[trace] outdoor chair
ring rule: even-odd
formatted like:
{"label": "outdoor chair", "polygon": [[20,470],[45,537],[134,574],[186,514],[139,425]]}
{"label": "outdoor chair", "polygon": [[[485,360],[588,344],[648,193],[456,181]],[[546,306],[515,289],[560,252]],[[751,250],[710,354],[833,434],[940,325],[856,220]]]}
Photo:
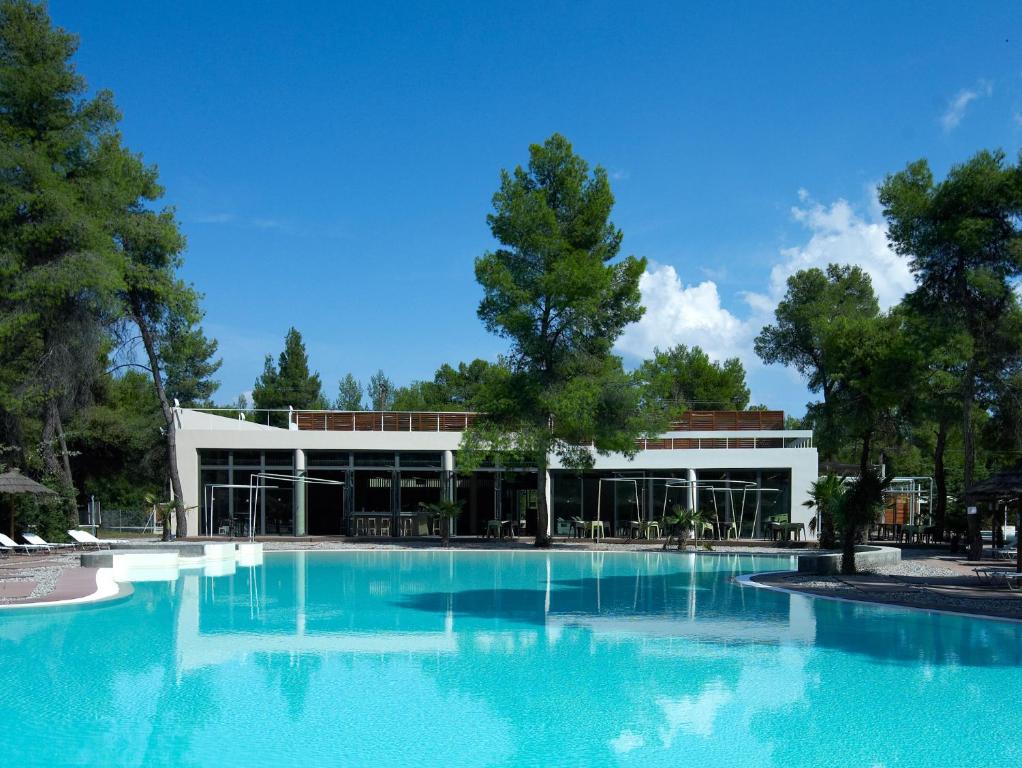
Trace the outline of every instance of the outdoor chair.
{"label": "outdoor chair", "polygon": [[585,521],[578,517],[571,517],[569,527],[570,533],[576,537],[581,538],[585,533]]}
{"label": "outdoor chair", "polygon": [[65,549],[69,548],[74,549],[76,545],[67,543],[49,543],[36,534],[26,532],[22,532],[22,537],[27,543],[51,549],[55,548],[60,549]]}
{"label": "outdoor chair", "polygon": [[24,553],[35,552],[42,550],[49,551],[49,547],[32,544],[19,544],[4,534],[0,534],[0,545],[6,549],[12,551],[16,551],[20,550]]}
{"label": "outdoor chair", "polygon": [[380,518],[379,525],[379,536],[391,536],[391,521],[390,517]]}
{"label": "outdoor chair", "polygon": [[595,520],[591,521],[584,521],[586,531],[591,538],[598,541],[601,538],[606,538],[605,526],[602,520]]}
{"label": "outdoor chair", "polygon": [[111,541],[103,541],[88,532],[79,530],[67,530],[69,536],[84,547],[93,547],[97,550],[101,549],[104,544],[109,548],[111,547]]}
{"label": "outdoor chair", "polygon": [[1001,568],[981,567],[972,569],[980,581],[991,586],[995,586],[1002,582],[1009,590],[1014,591],[1022,586],[1022,574],[1012,571],[1008,571]]}

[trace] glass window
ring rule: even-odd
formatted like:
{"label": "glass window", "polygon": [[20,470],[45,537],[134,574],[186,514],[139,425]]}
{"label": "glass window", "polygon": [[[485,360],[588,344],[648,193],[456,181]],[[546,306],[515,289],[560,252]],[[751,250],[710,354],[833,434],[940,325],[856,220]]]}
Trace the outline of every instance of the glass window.
{"label": "glass window", "polygon": [[243,466],[246,467],[259,467],[262,463],[262,451],[233,451],[233,463],[235,467]]}
{"label": "glass window", "polygon": [[437,502],[441,499],[441,473],[434,472],[430,473],[416,473],[400,472],[400,510],[406,512],[418,511],[420,504],[429,504]]}
{"label": "glass window", "polygon": [[354,452],[354,465],[358,467],[393,467],[395,462],[395,457],[394,453],[388,452]]}
{"label": "glass window", "polygon": [[430,452],[416,452],[414,453],[401,453],[399,456],[400,466],[403,468],[407,467],[426,468],[441,468],[442,464],[442,454]]}
{"label": "glass window", "polygon": [[350,454],[346,451],[311,451],[306,453],[306,462],[308,467],[345,467],[349,466]]}
{"label": "glass window", "polygon": [[225,450],[201,450],[199,453],[200,466],[227,466],[229,462],[229,458],[230,452]]}
{"label": "glass window", "polygon": [[388,513],[392,511],[392,473],[388,471],[355,471],[353,475],[353,512],[384,512]]}
{"label": "glass window", "polygon": [[[199,531],[200,535],[208,535],[222,533],[230,533],[229,527],[224,528],[228,523],[230,515],[230,493],[228,488],[215,488],[214,485],[225,485],[229,483],[229,474],[226,469],[214,470],[203,469],[200,474],[200,502]],[[211,530],[209,524],[209,513],[212,508],[213,522]]]}
{"label": "glass window", "polygon": [[292,451],[265,451],[265,462],[266,466],[281,467],[291,468],[293,466],[294,454]]}

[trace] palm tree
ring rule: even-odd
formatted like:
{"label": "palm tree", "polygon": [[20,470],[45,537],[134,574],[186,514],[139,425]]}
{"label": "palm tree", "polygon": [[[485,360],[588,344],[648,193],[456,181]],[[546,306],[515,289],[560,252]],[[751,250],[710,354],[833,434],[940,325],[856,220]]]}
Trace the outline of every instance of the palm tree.
{"label": "palm tree", "polygon": [[819,528],[819,548],[824,549],[832,549],[836,547],[836,539],[834,523],[834,515],[846,491],[845,478],[833,474],[829,474],[812,483],[809,493],[810,498],[802,504],[806,507],[817,510],[817,515],[812,518],[809,523],[810,532],[815,534]]}
{"label": "palm tree", "polygon": [[687,547],[689,532],[694,533],[694,542],[697,549],[700,535],[707,521],[706,517],[702,512],[686,508],[677,504],[672,507],[672,512],[665,517],[665,523],[668,529],[668,535],[662,548],[667,549],[672,537],[677,537],[679,550]]}
{"label": "palm tree", "polygon": [[428,514],[434,515],[440,518],[441,522],[442,546],[446,547],[450,547],[450,537],[451,523],[462,511],[461,503],[449,500],[442,500],[434,503],[421,505]]}
{"label": "palm tree", "polygon": [[849,484],[832,511],[841,533],[842,547],[842,562],[841,569],[843,574],[852,574],[856,573],[855,556],[855,545],[863,530],[876,521],[883,507],[883,493],[892,478],[882,476],[871,466],[868,470]]}

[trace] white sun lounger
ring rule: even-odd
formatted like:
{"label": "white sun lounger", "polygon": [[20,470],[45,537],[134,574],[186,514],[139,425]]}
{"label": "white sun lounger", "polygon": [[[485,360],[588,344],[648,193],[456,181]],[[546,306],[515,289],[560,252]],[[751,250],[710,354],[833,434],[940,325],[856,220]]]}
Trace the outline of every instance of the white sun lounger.
{"label": "white sun lounger", "polygon": [[104,545],[111,548],[111,542],[98,539],[92,534],[88,532],[80,530],[67,530],[68,535],[84,547],[93,547],[98,550]]}
{"label": "white sun lounger", "polygon": [[36,534],[23,532],[22,537],[30,544],[51,549],[55,548],[59,549],[74,548],[75,544],[61,543],[52,544],[44,540]]}
{"label": "white sun lounger", "polygon": [[49,547],[32,544],[19,544],[4,534],[0,533],[0,545],[5,549],[15,551],[20,550],[26,553],[34,551],[38,551],[42,550],[49,551]]}

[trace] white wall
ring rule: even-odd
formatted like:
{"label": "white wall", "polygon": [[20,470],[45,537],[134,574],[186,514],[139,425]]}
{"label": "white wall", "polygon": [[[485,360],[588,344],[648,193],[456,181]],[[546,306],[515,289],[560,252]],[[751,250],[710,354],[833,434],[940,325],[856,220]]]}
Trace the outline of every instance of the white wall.
{"label": "white wall", "polygon": [[[219,450],[281,450],[456,451],[461,441],[461,432],[342,431],[290,430],[259,425],[181,408],[177,435],[178,461],[186,507],[196,507],[188,512],[189,532],[198,531],[199,483],[198,451],[202,449]],[[638,452],[631,460],[620,454],[596,457],[595,468],[605,470],[693,469],[698,470],[791,470],[791,520],[808,524],[813,512],[802,504],[809,498],[809,485],[818,478],[818,456],[815,447],[792,448],[647,450]],[[735,432],[687,432],[674,435],[687,438],[700,437],[716,439],[755,435],[773,437],[782,434],[809,438],[810,432]],[[551,469],[562,468],[554,456],[550,464]]]}

